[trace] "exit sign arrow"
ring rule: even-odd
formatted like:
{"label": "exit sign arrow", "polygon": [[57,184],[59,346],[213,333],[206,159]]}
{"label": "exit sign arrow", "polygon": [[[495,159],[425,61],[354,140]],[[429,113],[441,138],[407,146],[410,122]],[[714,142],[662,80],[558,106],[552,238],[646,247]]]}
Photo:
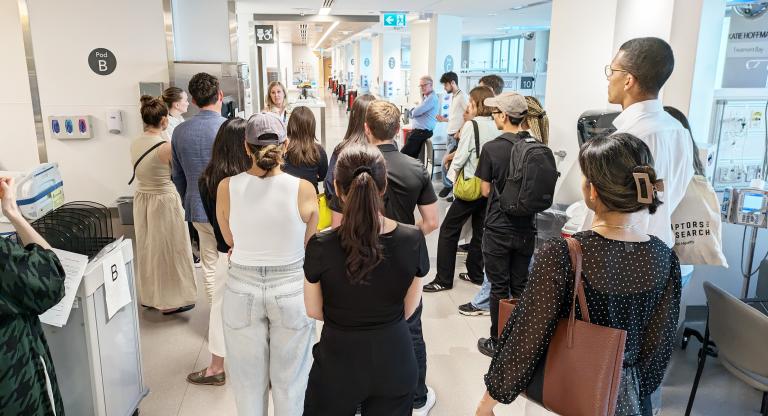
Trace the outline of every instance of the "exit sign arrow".
{"label": "exit sign arrow", "polygon": [[385,19],[385,21],[386,23],[391,25],[393,23],[393,19],[392,15],[388,15]]}

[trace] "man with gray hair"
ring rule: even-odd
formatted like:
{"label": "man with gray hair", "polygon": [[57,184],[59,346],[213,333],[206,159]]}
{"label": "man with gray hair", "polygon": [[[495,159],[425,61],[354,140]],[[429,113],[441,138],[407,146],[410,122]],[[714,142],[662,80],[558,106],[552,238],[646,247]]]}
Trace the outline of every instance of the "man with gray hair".
{"label": "man with gray hair", "polygon": [[433,89],[433,80],[430,76],[426,75],[420,78],[419,85],[422,101],[418,106],[411,110],[412,124],[413,129],[406,139],[405,144],[401,152],[414,158],[418,158],[420,152],[426,140],[432,137],[434,128],[437,122],[436,118],[439,108],[439,104],[437,96]]}

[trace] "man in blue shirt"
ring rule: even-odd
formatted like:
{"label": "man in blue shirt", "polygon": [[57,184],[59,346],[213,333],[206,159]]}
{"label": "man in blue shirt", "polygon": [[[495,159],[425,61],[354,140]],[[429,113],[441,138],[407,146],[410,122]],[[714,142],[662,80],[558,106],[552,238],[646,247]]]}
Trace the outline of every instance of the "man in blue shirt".
{"label": "man in blue shirt", "polygon": [[412,131],[408,136],[406,142],[401,151],[401,152],[417,159],[425,141],[433,136],[433,131],[437,121],[436,117],[439,110],[439,104],[437,96],[433,89],[433,81],[431,77],[427,75],[420,78],[419,82],[419,86],[422,97],[422,103],[420,104],[411,111],[412,123]]}
{"label": "man in blue shirt", "polygon": [[[216,266],[219,256],[214,232],[203,207],[198,185],[199,177],[211,159],[213,143],[220,127],[226,120],[221,114],[223,97],[218,78],[206,73],[197,73],[189,82],[188,89],[194,104],[200,108],[199,113],[183,122],[174,129],[172,140],[172,180],[182,200],[185,213],[185,220],[192,223],[199,236],[199,247],[205,286],[209,304],[212,303],[215,281]],[[198,384],[211,384],[217,376],[223,378],[223,357],[213,356],[212,365],[202,372],[195,372],[190,375],[189,381]]]}

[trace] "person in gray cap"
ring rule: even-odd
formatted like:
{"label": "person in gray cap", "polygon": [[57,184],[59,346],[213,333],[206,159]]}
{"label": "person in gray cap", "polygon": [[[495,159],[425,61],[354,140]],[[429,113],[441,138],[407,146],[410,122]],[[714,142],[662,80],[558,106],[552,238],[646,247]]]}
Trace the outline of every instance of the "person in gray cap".
{"label": "person in gray cap", "polygon": [[228,366],[228,378],[233,390],[239,415],[267,416],[270,385],[276,416],[292,416],[302,414],[306,387],[312,362],[312,346],[315,342],[315,321],[307,317],[303,296],[304,277],[303,266],[306,242],[315,234],[318,221],[317,197],[312,183],[283,172],[281,168],[286,145],[286,129],[282,121],[272,113],[254,114],[247,123],[243,150],[254,163],[249,170],[221,181],[217,193],[217,218],[224,238],[231,249],[229,275],[223,295],[222,310]]}
{"label": "person in gray cap", "polygon": [[484,106],[493,108],[492,115],[497,128],[502,131],[502,135],[484,145],[479,160],[475,176],[481,179],[481,190],[483,195],[489,199],[482,245],[483,259],[487,277],[491,284],[491,326],[489,338],[479,338],[478,348],[484,355],[493,356],[497,343],[499,300],[520,296],[527,282],[528,268],[534,249],[536,228],[533,215],[525,216],[511,216],[502,211],[499,196],[503,189],[509,173],[511,151],[515,142],[530,136],[520,127],[527,113],[528,107],[525,97],[513,91],[484,99]]}

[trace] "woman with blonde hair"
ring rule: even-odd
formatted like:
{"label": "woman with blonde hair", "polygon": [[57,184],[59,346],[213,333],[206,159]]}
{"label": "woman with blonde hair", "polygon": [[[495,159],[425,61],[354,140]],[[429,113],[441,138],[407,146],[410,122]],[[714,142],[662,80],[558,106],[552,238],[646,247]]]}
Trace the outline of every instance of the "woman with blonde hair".
{"label": "woman with blonde hair", "polygon": [[281,82],[277,81],[274,81],[269,84],[265,98],[265,112],[270,112],[276,114],[284,124],[288,122],[287,109],[287,93],[285,88]]}

